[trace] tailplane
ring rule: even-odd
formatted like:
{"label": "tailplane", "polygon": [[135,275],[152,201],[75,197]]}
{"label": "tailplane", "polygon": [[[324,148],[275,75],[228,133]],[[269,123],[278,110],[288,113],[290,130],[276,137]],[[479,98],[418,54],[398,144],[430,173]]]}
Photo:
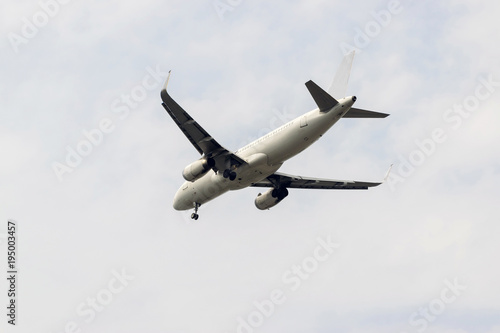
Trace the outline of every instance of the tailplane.
{"label": "tailplane", "polygon": [[389,114],[372,111],[356,108],[351,107],[349,111],[342,117],[345,118],[384,118],[388,116],[389,116]]}
{"label": "tailplane", "polygon": [[305,84],[310,93],[318,106],[321,112],[324,112],[328,111],[336,105],[338,104],[338,101],[311,80],[305,83]]}

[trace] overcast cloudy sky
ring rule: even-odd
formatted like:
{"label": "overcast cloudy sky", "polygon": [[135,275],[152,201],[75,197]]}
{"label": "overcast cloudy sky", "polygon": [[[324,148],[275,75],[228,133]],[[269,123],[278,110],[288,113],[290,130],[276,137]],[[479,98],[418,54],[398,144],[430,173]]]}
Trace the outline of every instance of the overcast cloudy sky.
{"label": "overcast cloudy sky", "polygon": [[[6,272],[6,231],[8,218],[18,222],[19,267],[16,327],[7,324],[7,280],[1,279],[2,331],[11,332],[395,332],[500,333],[500,265],[500,224],[498,206],[500,179],[499,133],[500,73],[500,4],[484,0],[410,1],[406,0],[302,1],[179,0],[111,1],[4,1],[0,4],[1,57],[0,186],[0,241],[2,268]],[[360,192],[290,190],[290,196],[269,211],[258,211],[253,204],[259,188],[229,193],[201,207],[198,222],[172,208],[172,198],[182,182],[181,170],[200,157],[160,105],[159,91],[169,69],[171,95],[220,143],[232,151],[316,106],[303,83],[310,79],[327,89],[345,51],[357,49],[347,94],[359,97],[355,106],[392,114],[386,119],[342,120],[308,150],[286,163],[280,171],[299,175],[341,179],[380,180],[391,163],[395,164],[390,179],[383,186]]]}

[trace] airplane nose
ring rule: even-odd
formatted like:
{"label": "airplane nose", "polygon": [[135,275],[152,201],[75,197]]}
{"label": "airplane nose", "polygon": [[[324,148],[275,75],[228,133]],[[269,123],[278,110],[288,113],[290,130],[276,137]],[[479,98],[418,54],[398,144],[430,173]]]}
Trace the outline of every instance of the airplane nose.
{"label": "airplane nose", "polygon": [[192,199],[190,195],[190,191],[187,189],[188,185],[187,186],[188,181],[179,188],[174,197],[173,204],[173,208],[176,210],[180,211],[187,210],[193,208],[193,206]]}
{"label": "airplane nose", "polygon": [[176,210],[182,210],[180,209],[181,207],[180,202],[177,197],[177,196],[178,195],[174,196],[173,204],[173,208]]}
{"label": "airplane nose", "polygon": [[356,96],[352,96],[352,101],[353,103],[356,102],[357,98]]}
{"label": "airplane nose", "polygon": [[185,210],[184,205],[183,205],[181,196],[179,192],[179,191],[175,194],[173,202],[173,207],[174,209],[179,211],[181,210]]}

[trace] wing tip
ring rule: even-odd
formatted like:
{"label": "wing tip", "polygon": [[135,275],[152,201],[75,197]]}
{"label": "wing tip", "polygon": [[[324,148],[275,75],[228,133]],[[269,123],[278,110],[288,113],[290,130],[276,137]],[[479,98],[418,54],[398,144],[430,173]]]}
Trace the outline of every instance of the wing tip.
{"label": "wing tip", "polygon": [[171,73],[171,70],[169,70],[168,73],[166,80],[161,91],[160,95],[163,101],[165,102],[165,99],[168,97],[167,88],[169,81]]}

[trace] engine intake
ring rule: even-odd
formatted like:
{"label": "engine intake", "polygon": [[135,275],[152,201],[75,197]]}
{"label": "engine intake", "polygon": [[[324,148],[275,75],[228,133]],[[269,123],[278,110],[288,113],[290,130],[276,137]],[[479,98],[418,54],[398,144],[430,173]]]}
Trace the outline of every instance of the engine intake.
{"label": "engine intake", "polygon": [[205,174],[215,165],[215,161],[211,158],[203,158],[199,160],[192,163],[186,167],[184,169],[182,173],[184,179],[188,181],[193,181],[200,178]]}

